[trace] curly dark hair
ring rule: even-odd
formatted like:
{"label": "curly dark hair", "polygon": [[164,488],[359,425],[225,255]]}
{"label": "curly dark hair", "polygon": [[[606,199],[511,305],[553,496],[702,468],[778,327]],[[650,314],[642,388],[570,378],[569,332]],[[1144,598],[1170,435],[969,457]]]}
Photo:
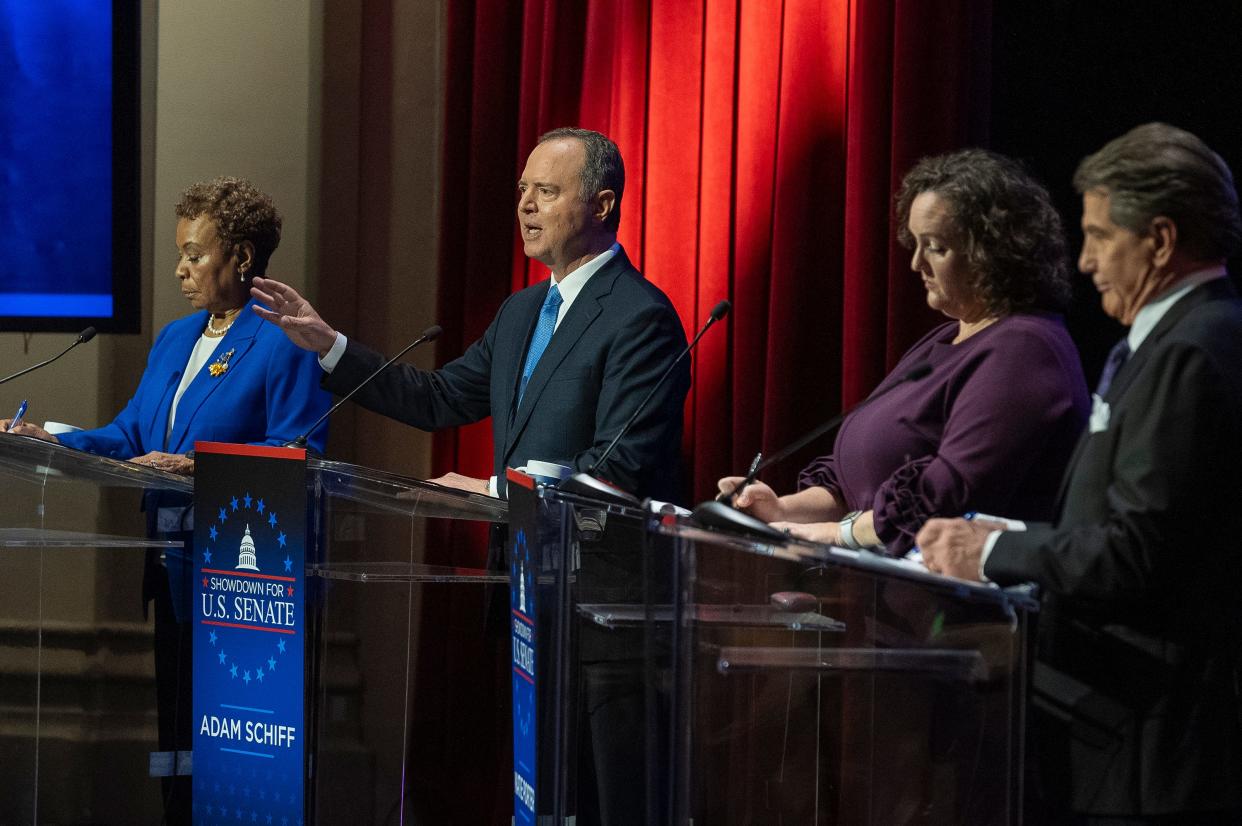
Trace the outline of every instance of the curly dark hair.
{"label": "curly dark hair", "polygon": [[952,220],[963,242],[963,251],[973,275],[970,286],[992,316],[1033,309],[1063,310],[1070,300],[1071,292],[1062,222],[1045,187],[1028,174],[1017,161],[986,150],[968,149],[922,159],[907,173],[895,198],[899,241],[909,249],[916,245],[908,227],[911,204],[918,195],[930,191],[947,202]]}
{"label": "curly dark hair", "polygon": [[265,275],[269,259],[279,244],[282,230],[282,219],[271,198],[244,178],[223,176],[207,181],[196,182],[185,190],[175,208],[177,218],[190,220],[206,215],[214,221],[223,249],[235,248],[244,241],[250,241],[254,247],[253,267],[246,277]]}

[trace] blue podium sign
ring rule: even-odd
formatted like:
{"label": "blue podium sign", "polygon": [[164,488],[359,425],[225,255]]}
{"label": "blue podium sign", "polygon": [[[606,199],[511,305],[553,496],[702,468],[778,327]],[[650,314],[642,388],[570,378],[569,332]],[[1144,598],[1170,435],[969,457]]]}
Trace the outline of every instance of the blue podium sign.
{"label": "blue podium sign", "polygon": [[304,818],[304,580],[306,533],[306,461],[305,450],[202,442],[195,444],[195,599],[193,605],[193,822],[200,825],[250,823],[302,826]]}
{"label": "blue podium sign", "polygon": [[[510,570],[510,619],[512,654],[512,704],[514,787],[514,826],[534,826],[536,819],[537,732],[536,605],[536,563],[526,529],[517,525],[533,524],[533,520],[514,514],[514,507],[521,511],[533,506],[533,497],[510,495],[511,530],[509,554]],[[510,470],[507,477],[511,493],[519,486],[533,492],[534,480]]]}

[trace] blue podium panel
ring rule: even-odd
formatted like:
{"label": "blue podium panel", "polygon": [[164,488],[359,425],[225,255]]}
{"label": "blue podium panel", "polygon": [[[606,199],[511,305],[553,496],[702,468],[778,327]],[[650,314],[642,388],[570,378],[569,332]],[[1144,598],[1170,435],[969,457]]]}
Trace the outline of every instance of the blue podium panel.
{"label": "blue podium panel", "polygon": [[306,522],[306,457],[303,449],[198,442],[195,447],[195,598],[193,602],[193,817],[196,824],[251,822],[299,824],[304,821],[304,681]]}
{"label": "blue podium panel", "polygon": [[[514,823],[538,826],[576,822],[585,826],[648,823],[660,808],[664,786],[660,768],[666,765],[666,732],[660,722],[668,703],[668,691],[649,680],[645,656],[646,604],[668,599],[666,584],[659,581],[668,570],[671,543],[647,530],[649,515],[641,508],[604,502],[538,485],[529,476],[509,471],[509,505],[510,641],[512,652],[514,787]],[[625,627],[612,627],[586,610],[593,605],[610,605],[635,620]]]}

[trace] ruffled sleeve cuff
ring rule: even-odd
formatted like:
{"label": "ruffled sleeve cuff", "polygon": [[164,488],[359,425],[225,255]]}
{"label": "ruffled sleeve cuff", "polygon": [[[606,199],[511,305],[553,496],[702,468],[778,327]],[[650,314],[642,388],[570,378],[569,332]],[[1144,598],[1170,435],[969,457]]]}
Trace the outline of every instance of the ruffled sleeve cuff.
{"label": "ruffled sleeve cuff", "polygon": [[927,456],[905,464],[889,477],[876,493],[873,506],[874,530],[891,555],[902,555],[914,546],[914,538],[921,526],[929,519],[937,515],[935,507],[923,490],[924,473],[935,457]]}
{"label": "ruffled sleeve cuff", "polygon": [[798,479],[798,490],[814,487],[822,487],[827,489],[837,501],[841,501],[841,490],[837,478],[834,460],[832,456],[823,456],[814,460],[800,472]]}

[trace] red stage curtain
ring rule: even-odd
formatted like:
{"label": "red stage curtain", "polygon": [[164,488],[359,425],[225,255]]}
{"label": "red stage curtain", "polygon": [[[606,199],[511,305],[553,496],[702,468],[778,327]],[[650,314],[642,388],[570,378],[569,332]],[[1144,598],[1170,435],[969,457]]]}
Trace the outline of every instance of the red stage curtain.
{"label": "red stage curtain", "polygon": [[[619,144],[628,169],[619,237],[633,261],[672,298],[690,335],[720,298],[733,300],[734,312],[702,341],[694,359],[694,386],[684,414],[688,502],[709,497],[719,476],[745,469],[756,450],[774,451],[867,393],[907,347],[937,321],[893,236],[892,194],[904,171],[920,156],[983,140],[987,120],[990,13],[985,0],[449,0],[446,17],[446,94],[438,317],[444,328],[437,361],[453,359],[483,333],[502,300],[513,290],[547,277],[546,269],[524,259],[515,225],[516,181],[539,134],[557,126],[578,125],[605,132]],[[504,638],[470,622],[479,607],[452,605],[447,594],[427,593],[422,615],[443,633],[422,635],[420,685],[411,731],[413,777],[420,778],[422,818],[439,823],[508,823],[512,805],[506,709],[509,652],[488,644]],[[487,476],[491,467],[490,421],[435,435],[434,471]],[[429,522],[426,562],[482,566],[485,543],[466,540],[461,523]],[[764,477],[787,491],[804,460],[830,448],[826,439]],[[450,770],[465,763],[479,768],[468,777]]]}
{"label": "red stage curtain", "polygon": [[[926,308],[922,288],[896,241],[891,197],[905,170],[920,156],[982,141],[987,120],[990,5],[976,0],[659,0],[457,0],[448,4],[446,119],[440,270],[441,363],[454,357],[481,334],[508,292],[548,276],[545,268],[523,257],[515,223],[515,182],[539,133],[566,124],[605,132],[619,144],[628,168],[619,238],[636,264],[673,299],[690,336],[721,297],[734,301],[734,312],[699,347],[694,360],[694,387],[686,408],[685,455],[692,501],[708,497],[718,476],[744,469],[757,450],[774,451],[868,392],[907,347],[940,318]],[[436,435],[434,469],[483,476],[490,474],[490,422]],[[803,460],[830,447],[826,440],[767,476],[779,489],[789,489]]]}

